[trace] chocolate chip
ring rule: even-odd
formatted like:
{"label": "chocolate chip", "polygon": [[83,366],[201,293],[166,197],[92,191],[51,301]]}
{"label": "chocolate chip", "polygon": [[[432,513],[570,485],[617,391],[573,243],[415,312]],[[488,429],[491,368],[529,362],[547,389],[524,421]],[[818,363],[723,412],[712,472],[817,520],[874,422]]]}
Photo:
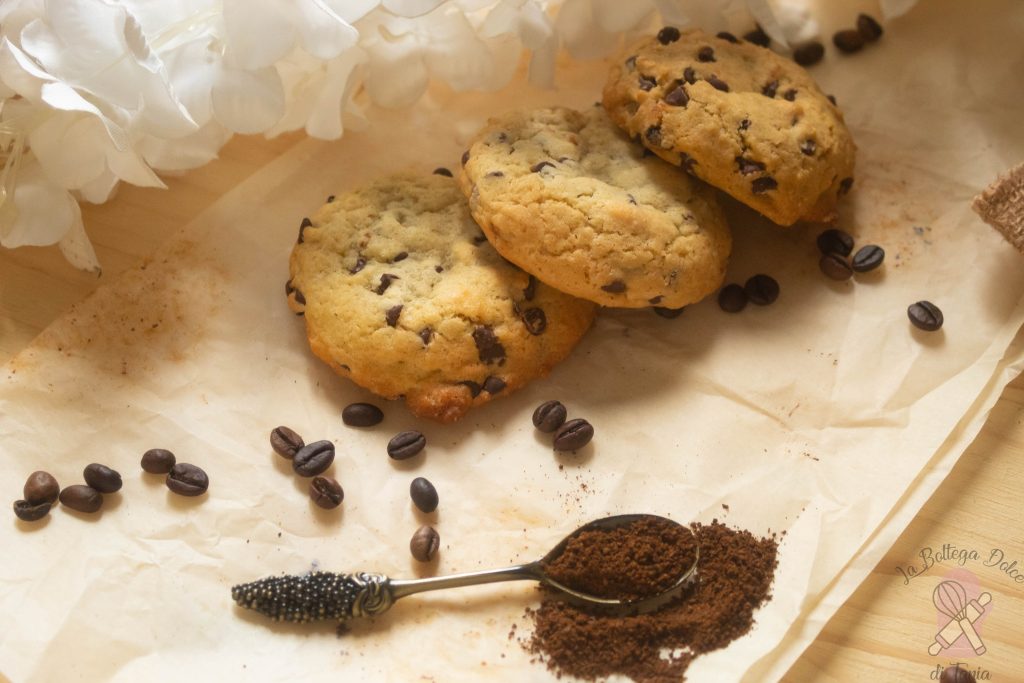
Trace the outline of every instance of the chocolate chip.
{"label": "chocolate chip", "polygon": [[537,279],[532,275],[528,275],[528,282],[527,286],[523,290],[523,296],[526,301],[530,301],[534,298],[536,291]]}
{"label": "chocolate chip", "polygon": [[110,494],[122,489],[122,479],[120,474],[116,471],[107,466],[97,463],[91,463],[84,468],[83,477],[87,485],[104,494]]}
{"label": "chocolate chip", "polygon": [[770,98],[774,98],[776,94],[779,84],[777,80],[770,82],[763,86],[761,90],[762,94]]}
{"label": "chocolate chip", "polygon": [[689,97],[683,85],[679,85],[665,96],[665,103],[674,106],[684,106],[689,102]]}
{"label": "chocolate chip", "polygon": [[24,500],[31,505],[38,505],[44,503],[51,505],[57,501],[60,492],[60,488],[56,479],[50,473],[43,471],[34,471],[27,479],[23,489]]}
{"label": "chocolate chip", "polygon": [[439,502],[439,497],[436,489],[430,481],[422,477],[417,477],[410,483],[410,496],[415,506],[421,511],[425,513],[430,513],[435,511]]}
{"label": "chocolate chip", "polygon": [[684,152],[680,152],[680,165],[687,173],[694,174],[694,168],[697,164],[697,161]]}
{"label": "chocolate chip", "polygon": [[874,18],[866,14],[862,13],[858,15],[856,23],[858,34],[867,42],[873,42],[879,39],[883,33],[883,28]]}
{"label": "chocolate chip", "polygon": [[288,280],[285,284],[286,297],[291,295],[296,289],[292,286],[292,281]]}
{"label": "chocolate chip", "polygon": [[306,228],[312,226],[311,220],[307,217],[302,219],[298,235],[297,243],[302,244],[304,241],[304,232]]}
{"label": "chocolate chip", "polygon": [[816,142],[812,139],[808,139],[803,141],[800,145],[800,150],[804,155],[811,156],[815,153],[816,149]]}
{"label": "chocolate chip", "polygon": [[77,484],[66,487],[60,492],[59,497],[60,503],[68,508],[85,513],[95,513],[100,509],[103,503],[103,497],[97,490],[89,486],[80,484]]}
{"label": "chocolate chip", "polygon": [[538,173],[546,166],[553,167],[554,169],[554,164],[548,161],[542,161],[530,167],[531,172]]}
{"label": "chocolate chip", "polygon": [[731,33],[724,31],[722,31],[718,33],[717,32],[716,37],[727,41],[734,44],[738,44],[740,41],[736,36]]}
{"label": "chocolate chip", "polygon": [[725,92],[729,92],[729,88],[728,84],[720,79],[714,74],[712,74],[705,79],[708,83],[718,90]]}
{"label": "chocolate chip", "polygon": [[777,281],[769,275],[763,274],[756,274],[747,280],[743,288],[748,300],[752,303],[762,306],[769,305],[775,302],[779,295],[779,286]]}
{"label": "chocolate chip", "polygon": [[358,402],[347,405],[342,412],[342,418],[344,425],[356,427],[367,427],[374,426],[382,422],[384,415],[381,409],[376,405],[364,402]]}
{"label": "chocolate chip", "polygon": [[335,200],[335,195],[330,195],[326,198],[326,202],[329,203],[333,203]]}
{"label": "chocolate chip", "polygon": [[171,451],[160,448],[155,448],[146,451],[141,458],[141,467],[145,472],[153,474],[168,474],[176,462],[176,457]]}
{"label": "chocolate chip", "polygon": [[749,119],[743,118],[738,125],[738,131],[744,131],[750,128],[751,122]]}
{"label": "chocolate chip", "polygon": [[659,316],[668,319],[673,319],[679,317],[686,307],[671,308],[655,306],[651,309]]}
{"label": "chocolate chip", "polygon": [[823,58],[825,50],[824,45],[818,41],[813,41],[797,46],[793,52],[793,60],[798,64],[802,66],[810,66],[816,64]]}
{"label": "chocolate chip", "polygon": [[567,422],[557,429],[554,435],[553,442],[554,449],[560,451],[576,451],[588,444],[593,439],[594,431],[593,426],[585,419],[577,418]]}
{"label": "chocolate chip", "polygon": [[357,257],[355,263],[351,269],[349,269],[349,274],[355,274],[359,272],[364,268],[366,264],[366,260],[362,257]]}
{"label": "chocolate chip", "polygon": [[859,249],[852,259],[851,265],[854,271],[859,272],[868,272],[880,266],[884,260],[885,252],[879,245],[866,245]]}
{"label": "chocolate chip", "polygon": [[663,45],[667,45],[680,39],[680,32],[678,28],[667,26],[658,31],[657,38],[658,42]]}
{"label": "chocolate chip", "polygon": [[485,177],[490,178],[496,178],[503,177],[504,173],[501,171],[489,171],[485,176]]}
{"label": "chocolate chip", "polygon": [[341,504],[344,498],[344,492],[339,482],[335,479],[331,477],[321,476],[317,476],[312,479],[309,489],[309,494],[312,501],[319,507],[325,509],[335,509]]}
{"label": "chocolate chip", "polygon": [[464,167],[468,161],[470,157],[470,153],[467,149],[463,154],[461,158],[461,165]]}
{"label": "chocolate chip", "polygon": [[835,253],[822,254],[819,263],[819,268],[827,277],[833,280],[840,281],[846,280],[851,277],[853,272],[850,265],[843,256]]}
{"label": "chocolate chip", "polygon": [[506,382],[500,378],[495,376],[490,376],[485,379],[482,389],[492,395],[499,393],[506,387]]}
{"label": "chocolate chip", "polygon": [[408,252],[402,251],[395,255],[392,259],[392,263],[400,262],[408,257]]}
{"label": "chocolate chip", "polygon": [[692,67],[686,67],[683,73],[683,77],[684,81],[689,84],[696,84],[697,78],[695,71]]}
{"label": "chocolate chip", "polygon": [[851,253],[854,245],[854,239],[850,234],[842,230],[833,228],[823,231],[817,238],[816,244],[819,250],[824,254],[835,253],[845,257]]}
{"label": "chocolate chip", "polygon": [[428,345],[431,343],[434,333],[431,327],[425,327],[418,332],[418,336],[422,339],[424,345]]}
{"label": "chocolate chip", "polygon": [[16,516],[21,520],[27,522],[32,522],[37,521],[45,517],[49,512],[52,506],[52,502],[38,502],[34,503],[26,500],[16,500],[13,505],[13,509]]}
{"label": "chocolate chip", "polygon": [[443,266],[439,265],[436,265],[435,268],[434,267],[436,273],[440,273],[444,270]]}
{"label": "chocolate chip", "polygon": [[752,180],[752,190],[753,194],[761,194],[776,189],[778,185],[776,180],[770,176],[766,176]]}
{"label": "chocolate chip", "polygon": [[522,320],[528,332],[535,336],[542,334],[546,328],[546,316],[543,310],[535,307],[525,310],[522,315]]}
{"label": "chocolate chip", "polygon": [[661,146],[661,127],[656,125],[648,127],[645,133],[646,139],[653,144]]}
{"label": "chocolate chip", "polygon": [[321,474],[329,468],[335,459],[335,446],[331,441],[321,440],[306,445],[299,449],[292,460],[293,469],[296,474],[303,477],[312,477]]}
{"label": "chocolate chip", "polygon": [[627,193],[627,197],[630,204],[635,205],[637,205],[637,202],[635,198],[632,194]]}
{"label": "chocolate chip", "polygon": [[838,193],[840,196],[847,194],[851,190],[854,180],[851,176],[842,180],[839,187]]}
{"label": "chocolate chip", "polygon": [[488,364],[506,358],[506,352],[503,346],[491,327],[482,325],[475,328],[472,334],[478,352],[479,360]]}
{"label": "chocolate chip", "polygon": [[394,280],[400,279],[398,276],[386,273],[381,275],[378,287],[374,290],[376,294],[381,295],[386,291]]}
{"label": "chocolate chip", "polygon": [[414,430],[410,430],[401,432],[393,437],[389,442],[387,446],[388,455],[393,459],[398,460],[404,460],[413,457],[422,451],[427,443],[425,437],[421,432]]}
{"label": "chocolate chip", "polygon": [[457,383],[458,384],[467,387],[469,390],[472,398],[476,398],[480,394],[482,390],[482,386],[478,383],[474,381],[470,380],[464,380]]}
{"label": "chocolate chip", "polygon": [[743,38],[748,41],[762,47],[768,47],[770,43],[770,37],[758,25],[758,28],[743,35]]}
{"label": "chocolate chip", "polygon": [[532,421],[535,427],[540,431],[545,433],[549,433],[553,432],[557,429],[565,422],[567,415],[567,411],[564,405],[560,402],[556,400],[550,400],[543,403],[536,408],[532,416]]}
{"label": "chocolate chip", "polygon": [[617,279],[601,287],[602,290],[609,293],[616,294],[623,293],[627,287],[624,281]]}
{"label": "chocolate chip", "polygon": [[448,169],[443,167],[439,167],[433,170],[433,174],[448,177],[453,177],[452,172]]}
{"label": "chocolate chip", "polygon": [[635,69],[637,56],[633,55],[626,59],[624,63],[627,68],[631,71]]}
{"label": "chocolate chip", "polygon": [[393,328],[396,327],[399,317],[403,309],[403,304],[398,304],[388,309],[386,313],[385,319],[388,326]]}
{"label": "chocolate chip", "polygon": [[431,560],[438,551],[440,544],[440,537],[436,530],[429,526],[425,525],[419,528],[414,534],[410,541],[410,551],[415,560],[422,562],[427,562]]}
{"label": "chocolate chip", "polygon": [[788,101],[795,101],[797,94],[797,89],[789,89],[783,94],[783,98]]}
{"label": "chocolate chip", "polygon": [[639,79],[639,88],[644,91],[649,91],[654,88],[657,84],[656,79],[647,76],[641,75]]}
{"label": "chocolate chip", "polygon": [[653,297],[648,300],[648,303],[655,305],[659,304],[662,301],[663,297],[662,295],[658,295],[654,297]]}
{"label": "chocolate chip", "polygon": [[849,29],[840,31],[834,34],[833,39],[833,43],[841,52],[849,54],[857,52],[863,48],[865,41],[863,36],[856,30]]}
{"label": "chocolate chip", "polygon": [[907,310],[908,316],[912,324],[922,330],[927,331],[936,331],[942,327],[944,320],[941,310],[931,302],[922,300],[910,305]]}
{"label": "chocolate chip", "polygon": [[301,305],[306,305],[306,300],[303,293],[298,289],[293,287],[294,296],[297,303]]}
{"label": "chocolate chip", "polygon": [[710,46],[702,46],[698,51],[697,55],[697,59],[701,62],[714,62],[716,61],[713,48]]}
{"label": "chocolate chip", "polygon": [[718,295],[718,303],[721,309],[726,312],[735,313],[744,309],[747,303],[748,299],[747,295],[743,287],[738,284],[733,283],[727,285],[721,289]]}
{"label": "chocolate chip", "polygon": [[741,157],[736,157],[735,160],[738,166],[739,172],[743,175],[748,175],[761,172],[765,170],[765,166],[763,163]]}

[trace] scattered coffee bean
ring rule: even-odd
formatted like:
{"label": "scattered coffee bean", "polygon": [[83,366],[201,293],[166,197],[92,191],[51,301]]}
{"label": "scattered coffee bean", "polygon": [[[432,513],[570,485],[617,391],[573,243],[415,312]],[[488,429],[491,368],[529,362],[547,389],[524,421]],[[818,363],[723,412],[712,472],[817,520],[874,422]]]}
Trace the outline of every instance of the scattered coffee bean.
{"label": "scattered coffee bean", "polygon": [[958,664],[944,668],[939,679],[939,683],[976,683],[976,679],[974,675],[966,669],[963,668]]}
{"label": "scattered coffee bean", "polygon": [[747,280],[743,288],[748,300],[752,303],[762,306],[769,305],[775,302],[779,295],[780,290],[778,282],[770,276],[765,274],[756,274]]}
{"label": "scattered coffee bean", "polygon": [[168,489],[179,495],[192,497],[201,495],[207,491],[209,484],[209,479],[205,471],[198,467],[187,463],[176,463],[171,469],[166,478],[165,483]]}
{"label": "scattered coffee bean", "polygon": [[306,445],[297,451],[292,461],[293,469],[300,477],[311,477],[321,474],[329,468],[335,459],[335,447],[331,441],[321,440]]}
{"label": "scattered coffee bean", "polygon": [[747,295],[743,287],[735,283],[727,285],[720,290],[718,297],[718,304],[723,311],[731,313],[736,313],[741,311],[746,307],[748,300]]}
{"label": "scattered coffee bean", "polygon": [[120,474],[116,471],[104,465],[97,463],[90,463],[83,471],[84,479],[87,484],[101,493],[106,494],[114,493],[122,488],[122,479]]}
{"label": "scattered coffee bean", "polygon": [[349,426],[360,427],[367,427],[374,426],[382,422],[384,415],[381,409],[375,405],[363,402],[350,404],[343,409],[342,414],[343,423]]}
{"label": "scattered coffee bean", "polygon": [[943,315],[940,309],[929,301],[922,300],[909,306],[907,311],[909,319],[914,326],[925,331],[935,331],[941,328],[944,321]]}
{"label": "scattered coffee bean", "polygon": [[793,60],[798,64],[802,66],[811,66],[821,61],[824,55],[825,49],[823,43],[816,41],[812,41],[801,45],[795,48],[793,52]]}
{"label": "scattered coffee bean", "polygon": [[447,177],[453,177],[452,172],[448,169],[444,167],[439,167],[433,170],[433,174],[439,175]]}
{"label": "scattered coffee bean", "polygon": [[398,460],[404,460],[413,457],[422,451],[426,444],[425,436],[419,431],[411,430],[402,432],[394,436],[389,442],[387,446],[388,455],[393,459]]}
{"label": "scattered coffee bean", "polygon": [[819,234],[817,238],[817,247],[822,254],[827,254],[834,253],[844,257],[849,256],[852,251],[854,244],[854,239],[850,234],[842,230],[836,229],[828,229]]}
{"label": "scattered coffee bean", "polygon": [[758,25],[758,28],[743,35],[743,38],[748,41],[762,47],[768,47],[770,43],[770,38]]}
{"label": "scattered coffee bean", "polygon": [[844,257],[835,253],[822,254],[819,263],[819,267],[823,274],[832,280],[841,281],[849,279],[852,275],[853,271],[850,265]]}
{"label": "scattered coffee bean", "polygon": [[414,534],[410,542],[410,550],[412,555],[417,561],[424,562],[430,561],[438,551],[440,543],[440,537],[436,530],[429,526],[423,524]]}
{"label": "scattered coffee bean", "polygon": [[311,500],[318,506],[324,509],[333,509],[338,507],[344,499],[344,493],[340,484],[333,477],[317,476],[311,480],[309,492]]}
{"label": "scattered coffee bean", "polygon": [[103,498],[99,491],[89,486],[80,484],[76,484],[64,488],[59,495],[59,499],[62,505],[74,510],[85,513],[93,513],[98,511],[101,507],[103,502]]}
{"label": "scattered coffee bean", "polygon": [[576,418],[565,423],[557,429],[554,436],[553,443],[555,450],[562,451],[574,451],[580,449],[590,442],[594,434],[594,430],[591,424],[584,419]]}
{"label": "scattered coffee bean", "polygon": [[883,263],[885,254],[884,250],[879,245],[866,245],[857,251],[852,260],[852,267],[855,272],[867,272],[875,269]]}
{"label": "scattered coffee bean", "polygon": [[667,45],[680,39],[680,32],[678,28],[670,26],[666,26],[659,31],[657,35],[657,40],[663,45]]}
{"label": "scattered coffee bean", "polygon": [[410,495],[413,502],[418,509],[425,513],[430,513],[437,509],[439,498],[436,489],[430,481],[422,477],[417,477],[410,483]]}
{"label": "scattered coffee bean", "polygon": [[883,27],[872,17],[863,13],[858,15],[856,23],[858,34],[867,42],[873,42],[878,40],[883,34]]}
{"label": "scattered coffee bean", "polygon": [[655,306],[651,309],[659,316],[668,319],[673,319],[679,317],[686,307],[674,308]]}
{"label": "scattered coffee bean", "polygon": [[550,400],[543,403],[536,408],[533,414],[532,419],[534,425],[540,432],[549,433],[556,431],[565,422],[567,415],[567,411],[564,405],[560,402],[556,400]]}
{"label": "scattered coffee bean", "polygon": [[716,34],[716,38],[717,37],[731,43],[735,44],[739,43],[739,39],[731,33],[725,31],[721,31]]}
{"label": "scattered coffee bean", "polygon": [[768,175],[764,177],[757,178],[752,181],[751,189],[753,194],[761,194],[777,188],[778,184],[776,180]]}
{"label": "scattered coffee bean", "polygon": [[840,51],[847,54],[854,53],[862,49],[864,45],[864,39],[858,31],[850,29],[840,31],[834,34],[833,38],[833,42]]}
{"label": "scattered coffee bean", "polygon": [[700,62],[714,62],[716,61],[713,48],[710,46],[702,46],[697,53],[697,57]]}
{"label": "scattered coffee bean", "polygon": [[36,471],[29,476],[23,488],[24,500],[33,505],[44,503],[52,504],[57,501],[60,492],[60,488],[56,479],[49,473],[42,471]]}
{"label": "scattered coffee bean", "polygon": [[30,522],[38,521],[47,515],[51,509],[52,503],[45,501],[33,503],[26,500],[16,500],[13,505],[13,509],[16,516],[23,521]]}
{"label": "scattered coffee bean", "polygon": [[176,461],[175,455],[168,450],[157,448],[146,451],[143,455],[141,461],[141,466],[144,471],[154,474],[166,474],[170,472]]}
{"label": "scattered coffee bean", "polygon": [[[278,426],[271,431],[270,436],[270,445],[275,452],[287,459],[292,459],[295,455],[305,444],[301,436],[293,430],[285,426]],[[173,455],[170,464],[167,469],[168,472],[173,465]]]}

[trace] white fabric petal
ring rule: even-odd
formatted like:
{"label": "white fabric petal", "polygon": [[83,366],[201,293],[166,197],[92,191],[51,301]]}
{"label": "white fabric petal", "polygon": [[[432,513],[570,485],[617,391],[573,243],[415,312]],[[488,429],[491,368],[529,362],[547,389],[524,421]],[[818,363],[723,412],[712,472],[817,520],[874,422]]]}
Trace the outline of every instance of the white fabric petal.
{"label": "white fabric petal", "polygon": [[751,15],[764,31],[773,40],[784,46],[789,46],[785,33],[775,15],[772,7],[767,0],[746,0],[748,9]]}
{"label": "white fabric petal", "polygon": [[533,50],[529,65],[528,78],[529,82],[540,87],[549,88],[554,86],[555,69],[559,44],[556,36],[553,37],[539,47]]}
{"label": "white fabric petal", "polygon": [[59,249],[70,264],[78,269],[94,273],[98,276],[101,274],[101,268],[93,247],[86,234],[79,207],[73,200],[73,213],[70,227],[58,244]]}
{"label": "white fabric petal", "polygon": [[109,200],[113,194],[118,185],[119,181],[118,177],[108,169],[107,169],[97,177],[78,188],[77,193],[84,200],[94,204],[100,204]]}
{"label": "white fabric petal", "polygon": [[54,113],[30,132],[28,139],[30,148],[50,181],[65,188],[78,188],[100,175],[106,168],[105,146],[109,141],[99,122],[84,115],[69,113]]}
{"label": "white fabric petal", "polygon": [[610,33],[616,33],[633,30],[653,13],[655,8],[648,0],[632,0],[628,2],[622,2],[622,0],[593,0],[592,11],[594,18],[603,31]]}
{"label": "white fabric petal", "polygon": [[359,83],[360,67],[366,60],[365,54],[359,49],[348,51],[339,58],[330,62],[327,66],[324,85],[316,97],[305,125],[308,135],[322,139],[336,139],[341,137],[344,131],[343,111]]}
{"label": "white fabric petal", "polygon": [[328,8],[344,20],[350,24],[354,24],[358,21],[363,18],[380,5],[380,0],[312,0],[317,4]]}
{"label": "white fabric petal", "polygon": [[38,102],[41,98],[41,92],[42,84],[54,80],[51,76],[41,69],[19,48],[5,37],[0,40],[0,79],[9,87],[23,97]]}
{"label": "white fabric petal", "polygon": [[526,4],[525,0],[501,0],[489,10],[484,20],[480,26],[479,33],[482,37],[492,37],[506,33],[518,32],[520,24],[520,15],[524,10]]}
{"label": "white fabric petal", "polygon": [[221,66],[218,71],[212,90],[212,105],[215,118],[228,129],[238,133],[248,134],[262,132],[270,128],[283,116],[285,109],[284,92],[280,77],[274,68],[247,71]]}
{"label": "white fabric petal", "polygon": [[563,43],[575,59],[590,60],[604,57],[618,45],[617,36],[605,32],[595,20],[593,16],[591,3],[587,0],[567,0],[560,8],[556,21],[556,26]]}
{"label": "white fabric petal", "polygon": [[523,8],[518,25],[519,36],[526,47],[533,50],[549,48],[552,43],[557,44],[554,27],[550,18],[540,7],[530,1]]}
{"label": "white fabric petal", "polygon": [[294,8],[301,47],[310,54],[323,60],[329,60],[339,56],[342,52],[355,45],[359,37],[358,31],[331,9],[323,4],[314,0],[296,0]]}
{"label": "white fabric petal", "polygon": [[652,0],[659,14],[663,25],[681,27],[688,26],[694,23],[683,8],[682,4],[674,0]]}
{"label": "white fabric petal", "polygon": [[56,243],[67,234],[78,212],[77,203],[67,191],[46,179],[37,163],[30,159],[24,159],[20,167],[13,194],[12,211],[8,213],[6,204],[4,208],[4,218],[10,220],[0,220],[0,245],[10,248],[25,246],[46,246]]}
{"label": "white fabric petal", "polygon": [[290,52],[295,40],[295,30],[289,7],[279,0],[223,0],[223,15],[226,41],[225,60],[231,67],[255,71],[272,65]]}
{"label": "white fabric petal", "polygon": [[400,17],[413,18],[428,14],[441,5],[446,0],[384,0],[383,5],[388,11]]}
{"label": "white fabric petal", "polygon": [[163,55],[170,82],[175,94],[197,125],[204,126],[212,119],[211,91],[219,70],[220,56],[211,49],[209,37],[203,37],[179,45]]}
{"label": "white fabric petal", "polygon": [[215,121],[211,121],[191,135],[173,140],[166,140],[151,136],[145,136],[136,141],[136,147],[143,158],[152,168],[158,171],[178,172],[200,167],[216,158],[219,151],[231,136],[231,132]]}
{"label": "white fabric petal", "polygon": [[44,0],[22,0],[14,2],[0,2],[0,23],[3,27],[3,32],[9,36],[18,36],[26,24],[41,17],[45,14]]}
{"label": "white fabric petal", "polygon": [[94,115],[103,126],[109,139],[116,149],[125,150],[131,146],[126,132],[110,118],[106,116],[96,107],[86,100],[77,91],[60,82],[44,84],[41,91],[41,100],[58,110],[83,112]]}
{"label": "white fabric petal", "polygon": [[464,91],[476,88],[492,90],[495,66],[493,57],[464,14],[460,12],[450,12],[432,17],[424,28],[425,39],[424,58],[429,73],[446,82],[456,91]]}
{"label": "white fabric petal", "polygon": [[412,105],[422,96],[428,85],[428,71],[411,37],[390,41],[379,40],[367,49],[370,57],[366,82],[367,93],[375,104],[388,108],[400,108]]}

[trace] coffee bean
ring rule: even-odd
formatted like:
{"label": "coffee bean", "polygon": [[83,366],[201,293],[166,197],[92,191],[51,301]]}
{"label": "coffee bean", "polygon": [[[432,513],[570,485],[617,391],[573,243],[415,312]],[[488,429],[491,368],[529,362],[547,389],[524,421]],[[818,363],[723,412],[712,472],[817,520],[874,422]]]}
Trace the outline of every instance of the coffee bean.
{"label": "coffee bean", "polygon": [[157,448],[146,451],[143,455],[141,461],[141,466],[144,471],[154,474],[166,474],[170,472],[176,461],[175,455],[168,450]]}
{"label": "coffee bean", "polygon": [[344,493],[340,484],[334,478],[323,476],[316,476],[311,481],[309,491],[310,498],[316,505],[324,509],[333,509],[338,507],[344,499]]}
{"label": "coffee bean", "polygon": [[717,37],[731,43],[735,44],[739,43],[739,39],[731,33],[724,31],[722,31],[716,34],[716,38]]}
{"label": "coffee bean", "polygon": [[943,670],[939,678],[939,683],[976,683],[976,678],[968,669],[961,668],[960,663],[955,665],[947,667]]}
{"label": "coffee bean", "polygon": [[683,74],[683,78],[685,82],[692,85],[696,83],[697,77],[695,71],[692,67],[685,67]]}
{"label": "coffee bean", "polygon": [[483,325],[475,328],[472,335],[475,344],[478,351],[478,357],[481,362],[488,364],[502,360],[506,357],[506,353],[505,349],[491,327]]}
{"label": "coffee bean", "polygon": [[867,272],[873,270],[881,265],[884,260],[885,252],[879,245],[866,245],[858,250],[852,260],[852,267],[855,272]]}
{"label": "coffee bean", "polygon": [[292,459],[295,455],[305,444],[301,436],[293,430],[285,426],[278,426],[271,431],[270,436],[270,445],[275,452],[287,459]]}
{"label": "coffee bean", "polygon": [[819,251],[823,254],[835,253],[845,257],[851,253],[854,245],[854,239],[850,234],[842,230],[832,228],[824,231],[817,237],[817,244]]}
{"label": "coffee bean", "polygon": [[853,271],[850,265],[845,258],[838,254],[834,253],[830,253],[822,255],[819,261],[819,268],[827,277],[833,280],[840,281],[849,279],[852,275]]}
{"label": "coffee bean", "polygon": [[673,319],[679,317],[685,309],[685,307],[673,308],[655,306],[651,308],[655,314],[667,319]]}
{"label": "coffee bean", "polygon": [[101,493],[106,494],[114,493],[122,488],[122,479],[120,474],[116,471],[104,465],[96,463],[90,463],[83,471],[84,479],[87,484]]}
{"label": "coffee bean", "polygon": [[816,149],[816,142],[811,139],[807,139],[802,142],[800,146],[800,151],[807,156],[811,156],[815,153]]}
{"label": "coffee bean", "polygon": [[410,551],[412,555],[417,561],[424,562],[430,561],[438,551],[440,543],[440,536],[431,526],[423,525],[414,534],[410,542]]}
{"label": "coffee bean", "polygon": [[914,326],[925,331],[936,331],[942,327],[944,320],[943,315],[940,309],[929,301],[921,300],[909,306],[907,311],[909,319]]}
{"label": "coffee bean", "polygon": [[452,172],[448,169],[443,167],[439,167],[433,170],[433,174],[439,175],[447,177],[453,177]]}
{"label": "coffee bean", "polygon": [[292,460],[293,470],[301,477],[311,477],[321,474],[329,468],[335,459],[335,447],[331,441],[322,440],[305,445],[297,452]]}
{"label": "coffee bean", "polygon": [[401,303],[388,309],[385,315],[385,321],[388,326],[393,328],[396,327],[401,313],[404,307]]}
{"label": "coffee bean", "polygon": [[879,39],[883,34],[883,27],[872,17],[863,13],[858,15],[856,23],[857,31],[866,42],[873,42]]}
{"label": "coffee bean", "polygon": [[426,444],[425,436],[419,431],[412,430],[408,431],[404,431],[394,436],[389,442],[387,446],[388,455],[393,459],[398,460],[404,460],[413,457],[422,451]]}
{"label": "coffee bean", "polygon": [[774,98],[776,94],[779,84],[777,80],[768,83],[762,87],[762,94],[770,98]]}
{"label": "coffee bean", "polygon": [[671,26],[666,26],[659,31],[657,35],[657,40],[663,45],[667,45],[676,41],[680,38],[680,33],[679,29]]}
{"label": "coffee bean", "polygon": [[793,60],[798,64],[802,66],[811,66],[819,62],[823,58],[825,50],[824,45],[820,42],[816,41],[812,41],[796,47],[793,52]]}
{"label": "coffee bean", "polygon": [[737,156],[735,160],[738,166],[738,169],[741,175],[748,175],[761,172],[765,170],[765,166],[763,163]]}
{"label": "coffee bean", "polygon": [[689,102],[689,97],[683,85],[679,85],[665,96],[665,103],[674,106],[684,106]]}
{"label": "coffee bean", "polygon": [[346,406],[342,412],[342,419],[345,425],[356,427],[367,427],[374,426],[382,422],[384,415],[381,409],[375,405],[369,403],[357,402]]}
{"label": "coffee bean", "polygon": [[616,279],[600,288],[606,292],[615,294],[622,293],[627,289],[626,283],[624,281]]}
{"label": "coffee bean", "polygon": [[741,311],[746,307],[748,300],[747,294],[742,286],[735,283],[727,285],[720,290],[718,297],[718,304],[723,311],[731,313],[736,313]]}
{"label": "coffee bean", "polygon": [[506,387],[506,382],[501,378],[494,376],[490,376],[485,379],[482,389],[492,395],[499,393]]}
{"label": "coffee bean", "polygon": [[166,478],[165,483],[168,489],[179,495],[191,497],[199,496],[207,491],[209,484],[209,479],[205,471],[194,465],[186,463],[176,463],[171,469]]}
{"label": "coffee bean", "polygon": [[776,180],[768,175],[764,177],[757,178],[752,181],[752,194],[761,194],[776,189],[778,185]]}
{"label": "coffee bean", "polygon": [[51,509],[52,503],[45,501],[33,503],[26,500],[16,500],[13,505],[13,509],[16,516],[23,521],[29,522],[38,521],[47,515]]}
{"label": "coffee bean", "polygon": [[36,471],[29,476],[23,488],[23,493],[25,501],[33,506],[42,503],[52,504],[57,501],[60,492],[60,488],[56,479],[49,473],[42,471]]}
{"label": "coffee bean", "polygon": [[76,484],[64,488],[59,495],[59,499],[62,505],[74,510],[85,513],[93,513],[98,511],[101,507],[103,502],[103,498],[99,491],[89,486],[80,484]]}
{"label": "coffee bean", "polygon": [[576,418],[565,423],[557,429],[554,435],[553,443],[555,450],[562,451],[574,451],[580,449],[590,442],[594,434],[594,430],[591,424],[584,419]]}
{"label": "coffee bean", "polygon": [[772,304],[776,301],[779,295],[780,288],[776,280],[770,276],[765,274],[756,274],[747,280],[744,286],[744,291],[749,301],[754,304],[763,306]]}
{"label": "coffee bean", "polygon": [[422,477],[417,477],[411,482],[410,489],[410,495],[413,502],[418,509],[425,513],[430,513],[437,509],[439,498],[436,489],[430,481]]}
{"label": "coffee bean", "polygon": [[697,59],[701,62],[707,63],[716,61],[713,48],[710,46],[702,46],[698,51],[697,55]]}
{"label": "coffee bean", "polygon": [[710,75],[705,80],[716,89],[723,92],[729,92],[730,88],[726,82],[720,79],[714,74]]}
{"label": "coffee bean", "polygon": [[865,43],[864,39],[857,30],[843,30],[834,34],[833,39],[833,43],[841,52],[849,54],[854,53],[862,49]]}
{"label": "coffee bean", "polygon": [[649,91],[654,88],[657,84],[656,80],[651,77],[641,75],[639,78],[639,88],[643,91]]}
{"label": "coffee bean", "polygon": [[759,26],[757,29],[744,34],[743,38],[748,41],[762,47],[768,47],[770,43],[770,38]]}
{"label": "coffee bean", "polygon": [[556,400],[550,400],[543,403],[536,408],[532,417],[532,421],[535,427],[540,431],[546,433],[551,433],[558,429],[565,422],[567,415],[567,411],[564,405],[560,402]]}

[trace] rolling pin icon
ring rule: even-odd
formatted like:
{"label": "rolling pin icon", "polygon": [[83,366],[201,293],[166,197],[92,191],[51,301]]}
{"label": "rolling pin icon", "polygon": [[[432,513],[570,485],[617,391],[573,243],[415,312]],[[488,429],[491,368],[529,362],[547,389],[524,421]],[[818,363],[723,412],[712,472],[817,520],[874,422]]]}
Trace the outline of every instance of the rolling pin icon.
{"label": "rolling pin icon", "polygon": [[982,593],[977,599],[972,600],[961,609],[947,611],[944,607],[960,607],[956,604],[958,595],[954,596],[953,605],[944,605],[939,607],[939,598],[945,591],[939,592],[943,584],[956,582],[944,582],[937,587],[934,596],[936,604],[942,612],[950,616],[950,620],[935,637],[933,642],[927,650],[930,655],[936,656],[944,649],[951,647],[956,640],[962,635],[966,635],[971,642],[972,647],[979,656],[987,651],[985,646],[975,632],[972,625],[984,612],[986,607],[991,601],[991,595],[987,592]]}

